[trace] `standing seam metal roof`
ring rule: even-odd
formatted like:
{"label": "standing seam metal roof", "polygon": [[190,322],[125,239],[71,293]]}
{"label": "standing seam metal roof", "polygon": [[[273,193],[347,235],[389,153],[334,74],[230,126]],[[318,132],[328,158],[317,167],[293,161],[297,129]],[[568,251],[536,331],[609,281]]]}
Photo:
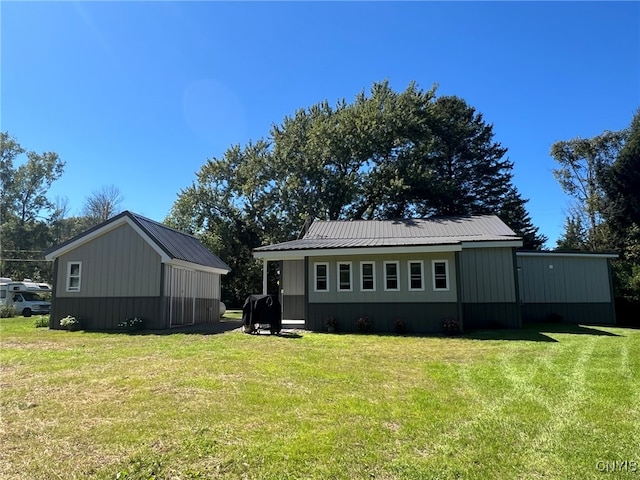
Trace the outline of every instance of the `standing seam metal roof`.
{"label": "standing seam metal roof", "polygon": [[314,221],[302,239],[258,248],[255,251],[267,251],[370,247],[385,246],[436,245],[447,245],[465,242],[520,240],[521,238],[495,215],[484,215],[482,216],[436,217],[424,219],[333,221]]}
{"label": "standing seam metal roof", "polygon": [[195,237],[144,217],[130,212],[125,212],[155,241],[157,245],[165,251],[171,258],[210,267],[222,269],[230,271],[230,267],[227,265],[218,257],[210,251]]}
{"label": "standing seam metal roof", "polygon": [[126,216],[145,232],[158,247],[165,252],[169,258],[208,267],[229,271],[230,267],[208,249],[194,236],[171,228],[142,216],[125,210],[120,214],[46,251],[44,256],[52,254],[77,241],[121,219]]}

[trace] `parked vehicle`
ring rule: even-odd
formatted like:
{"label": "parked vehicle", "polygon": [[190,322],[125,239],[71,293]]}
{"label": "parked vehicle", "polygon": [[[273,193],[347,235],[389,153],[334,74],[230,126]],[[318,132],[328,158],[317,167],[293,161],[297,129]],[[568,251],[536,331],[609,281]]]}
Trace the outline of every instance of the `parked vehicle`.
{"label": "parked vehicle", "polygon": [[13,281],[9,278],[2,278],[0,285],[0,304],[9,305],[13,305],[18,313],[28,318],[33,314],[48,314],[50,311],[51,303],[42,295],[51,292],[51,286],[45,283],[34,282],[28,278],[21,281]]}

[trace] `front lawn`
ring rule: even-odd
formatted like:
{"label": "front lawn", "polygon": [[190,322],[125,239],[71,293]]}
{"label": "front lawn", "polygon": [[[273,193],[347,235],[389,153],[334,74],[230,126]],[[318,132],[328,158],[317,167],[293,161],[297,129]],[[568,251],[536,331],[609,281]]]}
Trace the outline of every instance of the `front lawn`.
{"label": "front lawn", "polygon": [[640,330],[554,325],[520,330],[485,332],[461,338],[317,334],[304,332],[283,337],[243,335],[235,330],[211,336],[205,333],[144,334],[65,332],[33,327],[33,319],[14,318],[0,320],[1,400],[0,479],[195,479],[199,478],[312,479],[456,479],[544,479],[639,478],[640,469]]}

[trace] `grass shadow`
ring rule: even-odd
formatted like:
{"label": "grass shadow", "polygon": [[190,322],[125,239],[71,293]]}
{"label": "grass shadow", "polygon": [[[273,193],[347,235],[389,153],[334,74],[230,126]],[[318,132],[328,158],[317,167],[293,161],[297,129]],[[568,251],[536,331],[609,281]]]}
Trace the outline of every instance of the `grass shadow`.
{"label": "grass shadow", "polygon": [[477,340],[508,340],[525,341],[548,342],[557,342],[557,340],[547,335],[548,334],[558,333],[578,335],[613,336],[615,337],[620,335],[600,329],[594,326],[588,326],[576,324],[564,323],[526,323],[519,329],[495,329],[477,330],[466,333],[460,337]]}

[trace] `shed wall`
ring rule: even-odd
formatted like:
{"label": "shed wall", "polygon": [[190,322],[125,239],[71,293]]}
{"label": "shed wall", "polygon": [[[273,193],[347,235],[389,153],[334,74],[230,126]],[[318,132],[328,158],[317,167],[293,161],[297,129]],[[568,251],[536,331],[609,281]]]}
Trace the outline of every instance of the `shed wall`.
{"label": "shed wall", "polygon": [[523,303],[594,303],[611,302],[611,294],[607,259],[594,257],[575,257],[556,255],[522,256],[518,255],[517,259],[519,270],[520,298]]}
{"label": "shed wall", "polygon": [[[57,298],[151,297],[160,296],[161,263],[159,254],[134,230],[128,224],[124,224],[59,257],[55,281]],[[81,287],[79,292],[66,292],[67,262],[82,262],[81,279]]]}

